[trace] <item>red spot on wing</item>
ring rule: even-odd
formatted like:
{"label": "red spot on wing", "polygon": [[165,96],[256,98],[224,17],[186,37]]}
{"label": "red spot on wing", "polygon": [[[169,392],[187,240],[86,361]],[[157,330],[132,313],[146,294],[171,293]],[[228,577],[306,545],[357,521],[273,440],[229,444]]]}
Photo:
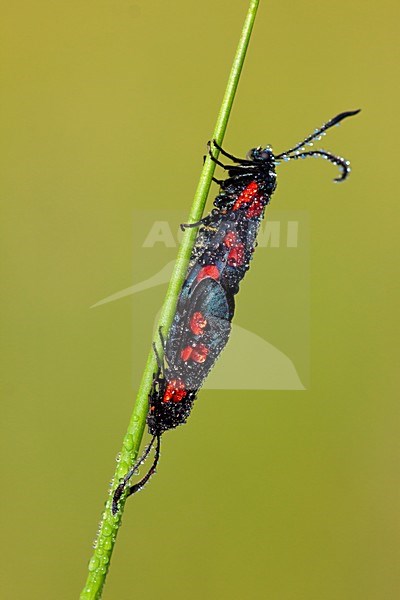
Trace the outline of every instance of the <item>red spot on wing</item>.
{"label": "red spot on wing", "polygon": [[197,276],[197,281],[201,281],[203,279],[207,277],[209,277],[215,280],[219,279],[220,275],[218,268],[214,265],[207,265],[203,267],[202,267]]}
{"label": "red spot on wing", "polygon": [[190,328],[192,332],[195,335],[202,335],[207,324],[207,321],[201,312],[198,311],[193,314],[190,320]]}
{"label": "red spot on wing", "polygon": [[202,344],[198,344],[193,350],[191,357],[192,360],[198,363],[204,363],[206,359],[209,352],[209,350],[206,346]]}
{"label": "red spot on wing", "polygon": [[231,231],[228,231],[224,238],[223,242],[226,247],[229,248],[233,247],[233,246],[237,245],[238,238],[235,232]]}
{"label": "red spot on wing", "polygon": [[264,204],[260,201],[261,200],[257,198],[252,201],[252,202],[246,212],[246,217],[249,218],[255,218],[259,217],[262,213],[264,206]]}
{"label": "red spot on wing", "polygon": [[192,353],[193,349],[191,346],[186,346],[181,352],[181,358],[184,362],[188,361]]}
{"label": "red spot on wing", "polygon": [[198,344],[194,346],[188,346],[183,349],[181,353],[181,357],[183,361],[187,362],[189,359],[195,362],[200,363],[204,363],[209,353],[209,349],[203,344]]}
{"label": "red spot on wing", "polygon": [[235,232],[229,231],[226,235],[224,239],[224,245],[230,249],[227,258],[227,262],[229,266],[242,266],[244,259],[244,245],[237,236]]}
{"label": "red spot on wing", "polygon": [[233,206],[233,210],[237,210],[243,206],[241,205],[246,205],[254,201],[258,194],[258,186],[257,182],[253,181],[248,184],[248,185],[240,194]]}
{"label": "red spot on wing", "polygon": [[237,246],[232,248],[229,253],[227,258],[227,262],[229,266],[240,266],[243,264],[244,260],[244,245],[242,244],[238,244]]}
{"label": "red spot on wing", "polygon": [[184,382],[180,379],[173,379],[168,382],[164,393],[163,400],[166,403],[171,401],[175,402],[179,402],[185,397],[187,393]]}

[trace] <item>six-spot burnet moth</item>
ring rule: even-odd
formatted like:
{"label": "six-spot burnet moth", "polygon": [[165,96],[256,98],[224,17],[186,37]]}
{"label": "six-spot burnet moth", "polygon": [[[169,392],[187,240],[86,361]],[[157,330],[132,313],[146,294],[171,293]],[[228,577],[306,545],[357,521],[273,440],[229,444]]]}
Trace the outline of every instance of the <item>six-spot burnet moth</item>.
{"label": "six-spot burnet moth", "polygon": [[[341,113],[316,130],[305,139],[285,152],[275,155],[269,146],[252,148],[245,159],[238,158],[226,152],[214,141],[213,145],[234,164],[226,165],[215,158],[209,145],[210,158],[228,174],[225,180],[214,179],[220,186],[220,192],[214,201],[215,208],[199,222],[185,225],[180,227],[200,227],[192,253],[186,277],[179,296],[174,319],[166,340],[160,335],[164,350],[163,359],[158,354],[154,346],[158,367],[149,396],[149,410],[147,422],[152,439],[142,456],[121,481],[114,493],[112,507],[114,515],[118,510],[118,503],[125,490],[127,496],[141,490],[156,470],[160,454],[160,438],[164,432],[185,423],[191,411],[197,392],[228,341],[235,308],[235,299],[240,283],[249,267],[256,244],[257,234],[267,206],[276,187],[276,168],[281,162],[312,157],[323,157],[339,167],[341,173],[334,181],[344,181],[350,172],[349,162],[324,150],[306,150],[307,146],[320,139],[328,129],[350,116],[357,114],[359,110]],[[136,484],[128,486],[130,480],[138,468],[145,460],[155,444],[155,454],[151,467],[145,476]]]}

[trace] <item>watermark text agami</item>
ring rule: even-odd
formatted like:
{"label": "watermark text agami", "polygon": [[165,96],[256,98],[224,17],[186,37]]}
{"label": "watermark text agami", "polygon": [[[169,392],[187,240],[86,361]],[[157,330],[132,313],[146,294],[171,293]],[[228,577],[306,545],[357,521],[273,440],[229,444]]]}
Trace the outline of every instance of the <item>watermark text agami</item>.
{"label": "watermark text agami", "polygon": [[[261,224],[260,230],[258,236],[258,248],[278,248],[282,247],[291,248],[297,248],[299,241],[299,221],[295,220],[282,221],[280,220],[271,220]],[[142,244],[142,248],[153,248],[157,245],[167,248],[174,248],[178,246],[183,232],[179,228],[175,232],[167,220],[157,220],[152,223],[149,229]]]}

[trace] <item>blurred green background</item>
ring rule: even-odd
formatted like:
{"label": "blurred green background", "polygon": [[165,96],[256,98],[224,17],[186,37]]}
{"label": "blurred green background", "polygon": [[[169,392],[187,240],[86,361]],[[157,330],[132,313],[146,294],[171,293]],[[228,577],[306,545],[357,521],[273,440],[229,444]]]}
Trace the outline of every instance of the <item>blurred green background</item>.
{"label": "blurred green background", "polygon": [[[323,161],[306,161],[281,167],[274,208],[307,212],[310,226],[309,347],[310,380],[306,391],[203,391],[187,426],[165,435],[161,465],[153,483],[127,505],[103,599],[270,598],[276,600],[390,600],[399,596],[399,539],[398,264],[397,121],[399,104],[398,65],[398,2],[328,2],[262,2],[225,142],[227,148],[240,155],[253,145],[270,143],[282,150],[338,112],[361,107],[364,112],[332,133],[323,145],[351,159],[353,172],[346,185],[333,186],[334,168]],[[134,333],[131,297],[91,310],[90,305],[155,271],[152,265],[135,265],[132,214],[139,209],[187,211],[197,184],[205,142],[210,138],[248,2],[182,2],[111,0],[56,2],[9,2],[2,9],[1,180],[2,299],[1,303],[2,467],[3,481],[1,598],[77,599],[86,577],[86,568],[106,492],[134,400],[133,355],[144,365],[154,318],[166,290],[158,286],[143,297],[143,336]],[[267,314],[278,331],[297,302],[284,272],[276,279],[255,264],[241,290],[237,319],[254,332]]]}

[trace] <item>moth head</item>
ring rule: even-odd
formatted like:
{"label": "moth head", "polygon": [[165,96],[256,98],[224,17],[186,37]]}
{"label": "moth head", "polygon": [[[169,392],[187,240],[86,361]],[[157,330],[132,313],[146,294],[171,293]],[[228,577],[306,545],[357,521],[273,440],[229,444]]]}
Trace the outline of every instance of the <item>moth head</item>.
{"label": "moth head", "polygon": [[248,152],[247,157],[249,160],[253,160],[257,162],[274,163],[274,155],[271,147],[267,146],[264,148],[259,146],[252,149]]}

